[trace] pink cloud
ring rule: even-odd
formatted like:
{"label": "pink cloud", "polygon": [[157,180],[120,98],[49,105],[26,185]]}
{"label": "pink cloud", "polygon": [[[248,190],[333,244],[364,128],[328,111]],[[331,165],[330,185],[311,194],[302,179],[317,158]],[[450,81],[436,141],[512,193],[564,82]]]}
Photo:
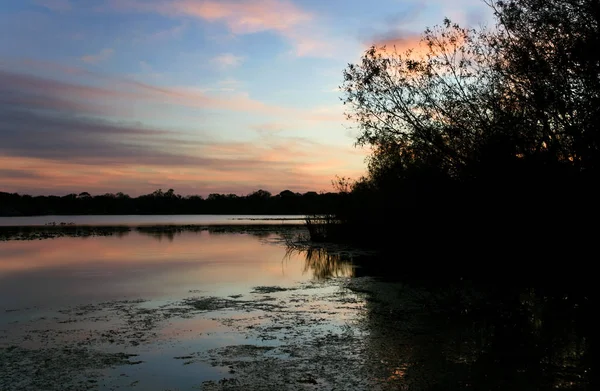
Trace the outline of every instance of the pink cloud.
{"label": "pink cloud", "polygon": [[[379,38],[368,43],[368,48],[372,45],[376,47],[377,52],[382,55],[399,54],[403,56],[409,55],[413,58],[423,58],[427,55],[430,54],[434,56],[441,54],[440,47],[433,45],[433,47],[429,47],[427,43],[423,40],[423,34],[408,33],[410,34],[394,34]],[[446,50],[451,50],[455,47],[460,47],[465,41],[458,35],[455,43],[446,45]]]}
{"label": "pink cloud", "polygon": [[220,21],[225,23],[234,34],[249,34],[264,31],[273,30],[285,33],[294,27],[311,21],[312,15],[296,7],[292,2],[283,0],[264,0],[220,1],[201,1],[182,0],[173,2],[173,12],[196,17],[210,21]]}
{"label": "pink cloud", "polygon": [[407,50],[415,49],[419,47],[422,38],[421,34],[411,34],[409,35],[401,35],[375,40],[372,44],[379,48],[384,46],[390,50],[396,50],[400,52],[404,52]]}
{"label": "pink cloud", "polygon": [[[332,191],[331,182],[335,174],[357,178],[363,174],[363,169],[348,167],[348,159],[353,155],[357,163],[363,159],[363,154],[359,151],[351,151],[324,145],[317,145],[310,155],[304,149],[303,144],[282,142],[269,147],[261,148],[249,153],[247,157],[235,156],[235,151],[243,151],[241,146],[224,144],[220,146],[202,148],[200,152],[211,156],[220,156],[221,163],[206,166],[194,164],[170,166],[146,164],[131,162],[119,165],[91,165],[69,161],[59,161],[37,158],[15,157],[0,156],[0,165],[18,171],[28,172],[28,176],[16,175],[0,171],[0,180],[3,184],[3,191],[39,194],[65,194],[73,192],[87,191],[95,194],[121,191],[134,195],[150,193],[160,187],[172,187],[182,194],[198,194],[207,195],[212,192],[225,193],[247,194],[264,185],[269,190],[275,193],[287,189],[300,192],[313,191]],[[232,164],[226,171],[222,170],[221,164]],[[229,150],[231,155],[218,155],[224,150]]]}
{"label": "pink cloud", "polygon": [[298,7],[292,2],[288,0],[205,0],[201,1],[193,0],[153,1],[131,0],[113,0],[111,8],[124,11],[153,12],[172,17],[185,16],[212,22],[224,23],[234,35],[243,35],[269,31],[278,33],[292,43],[294,47],[292,53],[298,56],[311,56],[328,57],[332,55],[330,43],[314,32],[318,29],[315,15]]}
{"label": "pink cloud", "polygon": [[314,18],[311,14],[302,10],[287,0],[236,0],[222,1],[206,0],[202,1],[190,0],[174,0],[170,1],[162,0],[154,1],[132,0],[112,0],[110,4],[112,9],[125,11],[154,12],[169,16],[188,16],[209,21],[225,23],[234,34],[248,34],[271,30],[284,32],[295,26],[309,22]]}
{"label": "pink cloud", "polygon": [[[258,184],[266,184],[271,191],[276,192],[289,188],[295,191],[331,190],[330,181],[335,174],[358,177],[363,169],[364,153],[353,148],[322,144],[302,138],[285,137],[276,130],[295,127],[297,131],[311,121],[336,120],[341,113],[334,105],[308,110],[270,105],[251,98],[247,93],[209,93],[199,88],[155,85],[74,67],[64,67],[54,64],[29,62],[28,66],[11,64],[22,71],[38,68],[56,74],[57,80],[0,69],[0,110],[6,121],[0,125],[0,167],[11,167],[0,172],[2,191],[61,193],[88,191],[98,193],[123,191],[135,195],[154,191],[159,182],[184,194],[219,192],[234,192],[240,194],[254,190]],[[138,108],[178,106],[229,111],[243,111],[263,114],[265,123],[257,128],[260,136],[253,142],[214,142],[198,133],[190,134],[162,129],[152,129],[138,123],[111,122],[85,118],[100,115],[123,117],[129,116]]]}

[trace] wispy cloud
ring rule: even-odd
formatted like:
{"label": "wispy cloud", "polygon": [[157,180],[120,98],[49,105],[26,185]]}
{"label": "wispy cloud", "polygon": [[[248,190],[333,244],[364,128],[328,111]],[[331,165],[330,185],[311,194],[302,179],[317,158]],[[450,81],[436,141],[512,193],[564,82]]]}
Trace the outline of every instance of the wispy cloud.
{"label": "wispy cloud", "polygon": [[19,180],[24,179],[29,180],[33,179],[37,181],[45,177],[34,171],[22,169],[12,169],[0,168],[0,178],[5,178],[13,180]]}
{"label": "wispy cloud", "polygon": [[94,54],[85,55],[80,58],[83,62],[90,64],[96,64],[107,60],[113,56],[114,54],[114,50],[110,48],[105,48],[98,53]]}
{"label": "wispy cloud", "polygon": [[[357,176],[361,172],[363,156],[349,145],[345,148],[289,136],[289,132],[279,132],[293,128],[295,135],[301,134],[302,127],[312,128],[311,120],[333,120],[339,117],[334,107],[323,107],[312,110],[273,106],[251,98],[247,93],[222,91],[208,93],[200,88],[169,86],[159,86],[76,67],[64,67],[51,63],[29,63],[11,64],[23,72],[38,68],[57,76],[53,79],[3,69],[0,61],[0,133],[0,167],[11,167],[0,172],[0,180],[4,191],[65,193],[84,190],[92,192],[123,191],[133,194],[147,193],[156,189],[158,181],[185,194],[217,192],[231,192],[242,194],[251,191],[267,177],[269,190],[276,192],[289,188],[295,191],[330,190],[330,181],[333,174]],[[161,123],[165,123],[164,114],[170,106],[224,111],[229,118],[234,110],[261,114],[262,125],[239,125],[254,140],[246,142],[225,138],[208,124],[185,131],[171,129],[164,125],[150,126],[138,123],[139,118],[152,118],[143,109],[162,113]],[[25,171],[30,175],[18,175]]]}
{"label": "wispy cloud", "polygon": [[237,67],[241,65],[244,60],[244,57],[235,55],[230,53],[225,53],[217,56],[212,59],[212,62],[217,65],[221,69],[228,69]]}
{"label": "wispy cloud", "polygon": [[44,7],[53,11],[66,11],[71,9],[72,8],[71,4],[69,0],[34,0],[34,3],[40,6]]}
{"label": "wispy cloud", "polygon": [[161,0],[153,1],[131,0],[113,0],[111,4],[113,9],[124,11],[147,12],[153,12],[172,17],[185,16],[217,23],[224,23],[233,35],[243,35],[269,31],[280,35],[293,44],[292,53],[298,56],[308,56],[327,57],[331,56],[331,45],[327,39],[314,33],[318,30],[317,17],[288,0],[247,0],[223,1],[207,0],[203,1],[191,0]]}
{"label": "wispy cloud", "polygon": [[225,23],[234,34],[248,34],[271,30],[283,32],[287,31],[292,27],[313,20],[313,15],[300,9],[293,2],[286,0],[247,0],[223,1],[207,0],[203,1],[191,0],[110,0],[110,7],[116,10],[142,12],[154,12],[169,16],[188,16],[209,21]]}
{"label": "wispy cloud", "polygon": [[169,8],[162,8],[163,12],[189,15],[210,21],[220,21],[226,23],[232,32],[236,34],[247,34],[271,30],[285,33],[295,26],[306,23],[312,20],[313,16],[309,13],[299,8],[290,1],[284,0],[245,0],[233,2],[229,1],[209,1],[179,0],[165,5]]}
{"label": "wispy cloud", "polygon": [[[265,134],[249,149],[247,143],[232,141],[201,141],[184,134],[164,130],[150,129],[138,124],[127,125],[78,117],[56,116],[35,112],[26,112],[0,107],[0,115],[7,121],[0,124],[0,166],[11,168],[0,172],[0,180],[7,191],[29,191],[46,187],[54,193],[79,191],[104,192],[110,189],[136,194],[151,192],[157,188],[157,180],[186,194],[230,191],[241,194],[252,191],[258,183],[263,183],[265,176],[269,178],[269,189],[276,192],[288,188],[298,191],[328,190],[332,172],[357,176],[361,171],[348,166],[348,158],[357,155],[357,151],[318,143],[306,139],[282,137],[273,133]],[[18,175],[23,171],[28,175]]]}
{"label": "wispy cloud", "polygon": [[[216,88],[206,88],[182,86],[160,86],[121,77],[114,77],[76,67],[61,67],[51,63],[32,64],[36,67],[42,67],[47,71],[52,69],[56,72],[61,72],[71,80],[68,82],[0,69],[0,103],[6,106],[50,110],[60,113],[72,113],[80,115],[100,115],[127,118],[135,118],[141,114],[147,117],[154,117],[158,114],[157,107],[163,108],[163,113],[172,108],[186,108],[200,110],[221,110],[225,112],[243,112],[264,115],[270,121],[279,121],[283,118],[300,122],[311,121],[336,123],[340,124],[344,121],[343,108],[340,104],[310,108],[297,108],[266,103],[253,98],[246,92],[239,90],[240,83],[235,80],[228,79],[217,83]],[[143,107],[154,107],[144,111]],[[134,105],[140,108],[133,110]],[[148,64],[142,63],[141,68]]]}
{"label": "wispy cloud", "polygon": [[[82,73],[89,79],[95,79],[101,86],[54,80],[0,69],[0,101],[7,105],[33,107],[73,113],[90,114],[124,115],[133,102],[204,109],[213,109],[249,112],[257,112],[274,115],[289,115],[295,111],[290,108],[270,105],[251,98],[247,92],[221,91],[215,94],[207,94],[204,89],[181,86],[159,86],[123,78],[114,78],[90,72]],[[70,75],[75,75],[80,71],[76,68],[68,68],[64,70]]]}

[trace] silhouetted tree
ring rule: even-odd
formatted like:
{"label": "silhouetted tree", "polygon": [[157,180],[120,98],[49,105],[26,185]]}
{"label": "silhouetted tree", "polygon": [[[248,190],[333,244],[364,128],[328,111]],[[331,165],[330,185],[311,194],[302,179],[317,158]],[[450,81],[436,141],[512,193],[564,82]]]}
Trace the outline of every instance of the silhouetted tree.
{"label": "silhouetted tree", "polygon": [[271,197],[272,195],[271,193],[265,190],[261,189],[258,190],[252,193],[247,196],[248,198],[263,199],[267,199]]}
{"label": "silhouetted tree", "polygon": [[280,197],[293,197],[297,196],[297,193],[295,193],[290,190],[284,190],[277,195]]}
{"label": "silhouetted tree", "polygon": [[[347,115],[359,132],[356,144],[369,146],[373,152],[368,159],[369,175],[351,186],[353,199],[342,215],[352,227],[348,231],[388,240],[399,235],[409,241],[426,238],[418,232],[432,232],[433,227],[461,223],[461,230],[440,230],[427,236],[429,240],[445,240],[438,247],[442,251],[458,241],[474,240],[491,245],[492,238],[514,244],[532,230],[549,240],[584,238],[587,234],[578,221],[597,213],[596,188],[600,141],[600,55],[595,48],[600,40],[600,7],[596,0],[488,0],[495,13],[497,25],[490,29],[465,29],[445,19],[443,25],[426,30],[418,48],[400,54],[395,48],[371,47],[357,64],[349,64],[344,72],[343,97]],[[395,229],[372,229],[390,220],[397,221]],[[511,225],[511,233],[501,227]]]}
{"label": "silhouetted tree", "polygon": [[205,199],[201,196],[195,195],[183,197],[172,189],[165,192],[159,189],[149,194],[133,197],[121,192],[115,194],[109,193],[93,196],[86,192],[59,197],[55,196],[35,196],[23,195],[0,192],[0,216],[37,215],[57,214],[61,215],[82,214],[299,214],[332,213],[332,209],[337,203],[336,194],[319,194],[315,192],[310,192],[305,195],[286,190],[275,196],[265,190],[260,190],[245,196],[239,196],[235,194],[211,194]]}

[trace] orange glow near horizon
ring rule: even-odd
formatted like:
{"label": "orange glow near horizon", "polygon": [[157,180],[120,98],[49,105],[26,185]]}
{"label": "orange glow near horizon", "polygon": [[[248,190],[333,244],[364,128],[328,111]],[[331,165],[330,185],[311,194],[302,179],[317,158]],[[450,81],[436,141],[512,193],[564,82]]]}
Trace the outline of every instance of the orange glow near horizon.
{"label": "orange glow near horizon", "polygon": [[[71,163],[44,159],[0,156],[0,166],[11,168],[0,171],[0,176],[5,175],[3,179],[3,189],[10,189],[23,194],[66,194],[86,191],[92,194],[103,194],[107,192],[123,192],[132,196],[150,193],[159,188],[174,188],[177,193],[185,195],[207,195],[214,192],[223,193],[247,194],[261,187],[274,193],[289,189],[295,192],[320,191],[332,191],[331,182],[335,173],[342,173],[347,176],[358,177],[363,173],[360,167],[351,168],[347,166],[347,156],[358,155],[362,161],[367,154],[364,150],[337,149],[315,146],[313,152],[321,148],[322,153],[311,155],[302,150],[302,145],[289,145],[244,152],[233,145],[229,159],[226,154],[220,153],[222,147],[217,147],[212,151],[207,147],[207,152],[223,158],[230,167],[208,166],[204,167],[191,165],[179,166],[136,165],[124,163],[105,166],[80,163]],[[249,166],[247,162],[254,162],[254,167]],[[241,158],[240,164],[235,162]],[[12,172],[16,174],[6,176]]]}
{"label": "orange glow near horizon", "polygon": [[[400,4],[366,13],[370,5],[356,2],[352,5],[291,0],[100,0],[89,3],[70,0],[32,0],[0,5],[0,33],[12,38],[0,47],[0,192],[39,195],[81,193],[101,194],[122,192],[135,196],[170,187],[183,195],[219,193],[247,194],[260,188],[276,193],[288,189],[295,192],[332,191],[331,180],[337,176],[357,179],[364,175],[366,151],[353,148],[356,139],[340,99],[344,67],[359,62],[367,42],[401,51],[418,46],[420,33],[430,22],[439,23],[447,12],[442,1],[424,14],[416,13],[412,4]],[[420,18],[427,14],[436,17],[426,22]],[[406,15],[416,19],[408,27]]]}

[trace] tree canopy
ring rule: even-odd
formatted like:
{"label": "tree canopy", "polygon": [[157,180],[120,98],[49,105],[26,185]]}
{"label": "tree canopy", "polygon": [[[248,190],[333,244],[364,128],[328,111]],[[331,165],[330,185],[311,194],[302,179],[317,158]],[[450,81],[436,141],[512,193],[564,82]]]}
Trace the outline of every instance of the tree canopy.
{"label": "tree canopy", "polygon": [[[584,213],[596,212],[595,187],[600,161],[600,52],[596,49],[600,40],[600,2],[593,0],[485,0],[495,14],[495,26],[467,29],[447,19],[441,25],[424,30],[420,46],[402,53],[393,47],[372,47],[364,53],[360,62],[346,66],[342,88],[347,117],[358,131],[357,144],[369,146],[373,151],[368,160],[368,176],[354,184],[355,197],[368,197],[354,205],[372,204],[368,213],[358,208],[347,215],[364,223],[367,214],[373,216],[400,217],[413,228],[421,220],[438,216],[436,223],[451,217],[472,225],[483,221],[470,219],[480,213],[482,204],[491,221],[502,214],[515,225],[530,219],[526,212],[536,210],[535,214],[552,214],[556,224]],[[501,208],[503,213],[492,214]]]}
{"label": "tree canopy", "polygon": [[87,192],[62,196],[34,196],[0,192],[0,216],[42,215],[129,214],[295,214],[319,214],[332,213],[337,209],[339,194],[309,192],[302,194],[286,190],[276,195],[261,189],[247,195],[223,194],[212,193],[206,199],[199,195],[185,196],[178,194],[172,189],[165,191],[159,189],[151,193],[134,198],[121,192],[115,194],[109,193],[93,196]]}
{"label": "tree canopy", "polygon": [[495,13],[497,23],[494,28],[465,29],[447,19],[443,25],[424,31],[420,49],[401,53],[390,47],[370,47],[359,64],[350,64],[344,72],[344,102],[348,107],[347,116],[359,130],[358,144],[371,146],[375,149],[368,165],[373,175],[393,166],[412,167],[426,165],[454,178],[463,178],[481,175],[481,166],[491,161],[498,166],[515,161],[565,165],[580,172],[597,168],[599,155],[598,124],[600,89],[600,60],[596,49],[599,37],[598,20],[600,13],[597,1],[567,0],[522,0],[516,1],[488,1]]}

